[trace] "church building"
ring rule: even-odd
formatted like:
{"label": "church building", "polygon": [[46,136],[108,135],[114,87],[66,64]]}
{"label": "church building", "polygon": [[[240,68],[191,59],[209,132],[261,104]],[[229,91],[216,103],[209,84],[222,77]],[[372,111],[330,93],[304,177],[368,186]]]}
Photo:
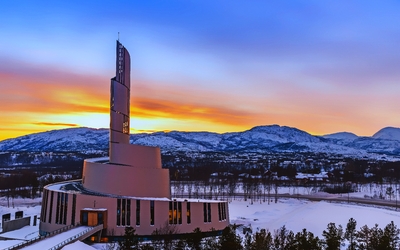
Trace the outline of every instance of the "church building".
{"label": "church building", "polygon": [[103,225],[101,236],[106,238],[123,236],[126,227],[133,227],[139,236],[150,236],[155,230],[167,225],[174,226],[178,234],[192,233],[195,228],[200,228],[201,232],[220,231],[229,225],[229,213],[227,201],[172,198],[170,184],[169,169],[162,169],[160,147],[154,147],[130,144],[130,56],[127,49],[117,40],[116,53],[116,76],[111,79],[110,98],[110,124],[109,157],[89,159],[84,160],[82,179],[63,182],[48,185],[44,188],[39,230],[42,236],[67,226],[94,226]]}

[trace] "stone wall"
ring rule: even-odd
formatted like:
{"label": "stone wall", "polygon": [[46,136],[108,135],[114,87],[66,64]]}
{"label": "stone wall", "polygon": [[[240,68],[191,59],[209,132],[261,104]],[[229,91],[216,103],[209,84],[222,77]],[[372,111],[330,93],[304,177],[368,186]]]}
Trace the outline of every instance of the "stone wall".
{"label": "stone wall", "polygon": [[30,221],[31,217],[24,217],[26,218],[21,218],[13,220],[5,221],[2,222],[3,233],[19,229],[25,226],[30,225]]}

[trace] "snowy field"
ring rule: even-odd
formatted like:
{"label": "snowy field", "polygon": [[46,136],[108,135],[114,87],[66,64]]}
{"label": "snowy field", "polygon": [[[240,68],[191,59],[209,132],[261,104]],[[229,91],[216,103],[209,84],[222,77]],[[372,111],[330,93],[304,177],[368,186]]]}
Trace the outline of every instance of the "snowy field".
{"label": "snowy field", "polygon": [[263,228],[268,229],[272,232],[277,229],[285,225],[288,230],[292,230],[295,233],[300,231],[304,228],[312,232],[317,236],[321,237],[323,232],[327,227],[328,223],[333,222],[337,225],[341,225],[345,228],[347,223],[350,218],[354,218],[357,222],[357,229],[364,225],[371,227],[376,223],[382,228],[392,221],[398,226],[400,223],[400,212],[383,208],[342,203],[330,203],[326,201],[317,202],[313,201],[292,199],[284,199],[280,198],[277,203],[270,203],[270,205],[257,203],[252,205],[248,202],[234,201],[230,204],[230,223],[241,224],[252,227],[253,232]]}
{"label": "snowy field", "polygon": [[[400,212],[389,209],[371,206],[360,206],[352,204],[342,203],[330,203],[325,201],[317,202],[302,200],[280,198],[277,203],[262,203],[256,202],[251,206],[250,201],[236,200],[229,203],[229,210],[231,223],[240,224],[247,226],[251,226],[254,232],[258,229],[264,228],[273,231],[284,225],[295,233],[300,231],[304,228],[312,232],[317,236],[321,236],[323,230],[327,227],[328,223],[333,222],[344,227],[352,216],[357,222],[357,229],[364,225],[371,227],[376,223],[382,228],[392,221],[398,226],[400,223]],[[31,216],[40,214],[40,199],[24,199],[14,200],[15,208],[7,208],[7,204],[4,200],[0,199],[0,214],[24,210],[24,215]],[[11,246],[28,239],[35,238],[38,234],[38,226],[27,226],[22,229],[2,234],[0,234],[1,237],[13,238],[15,240],[0,240],[0,249],[4,249]],[[89,246],[80,242],[76,242],[63,248],[64,250],[73,249],[79,250],[84,249],[105,249],[105,244],[96,244]],[[55,245],[60,242],[54,242]]]}

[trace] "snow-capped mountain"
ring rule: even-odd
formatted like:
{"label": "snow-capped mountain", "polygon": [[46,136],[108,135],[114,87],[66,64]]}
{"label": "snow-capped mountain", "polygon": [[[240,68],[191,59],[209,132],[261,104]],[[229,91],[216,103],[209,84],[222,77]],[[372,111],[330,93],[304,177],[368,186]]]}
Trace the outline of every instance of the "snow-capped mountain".
{"label": "snow-capped mountain", "polygon": [[[177,131],[167,132],[159,132],[148,134],[131,134],[131,143],[136,144],[154,146],[159,146],[162,151],[198,151],[202,152],[211,151],[226,151],[233,152],[237,151],[248,152],[306,152],[327,153],[369,158],[390,157],[400,158],[400,128],[384,128],[371,137],[360,137],[352,133],[344,132],[321,136],[314,136],[304,131],[294,128],[276,125],[258,126],[246,131],[220,134],[208,132],[181,132]],[[56,130],[28,135],[12,139],[5,140],[0,142],[0,151],[72,151],[87,152],[99,150],[107,151],[108,147],[109,129],[75,128],[70,129]]]}
{"label": "snow-capped mountain", "polygon": [[325,135],[322,137],[329,139],[346,140],[348,141],[357,139],[359,137],[356,134],[348,132],[338,132],[340,133],[336,133]]}
{"label": "snow-capped mountain", "polygon": [[0,142],[0,150],[3,151],[84,151],[103,150],[108,147],[109,129],[95,129],[82,127],[80,128],[74,128],[55,130],[32,134],[6,140]]}
{"label": "snow-capped mountain", "polygon": [[400,129],[398,128],[391,127],[387,127],[380,130],[372,136],[372,137],[376,139],[380,139],[393,140],[400,141]]}

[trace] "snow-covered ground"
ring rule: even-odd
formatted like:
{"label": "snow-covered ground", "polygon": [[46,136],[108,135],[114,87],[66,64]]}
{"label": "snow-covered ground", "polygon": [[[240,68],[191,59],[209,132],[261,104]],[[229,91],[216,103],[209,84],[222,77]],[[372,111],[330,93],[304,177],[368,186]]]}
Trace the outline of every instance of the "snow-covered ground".
{"label": "snow-covered ground", "polygon": [[[230,202],[229,207],[230,219],[231,223],[240,224],[251,227],[254,231],[263,228],[268,229],[272,232],[284,225],[295,233],[300,231],[304,228],[318,236],[321,236],[323,230],[327,227],[328,223],[333,222],[344,227],[352,216],[357,222],[357,229],[366,224],[371,228],[376,222],[382,228],[392,221],[398,226],[400,223],[400,211],[373,206],[362,206],[344,203],[330,203],[326,201],[318,202],[303,200],[280,198],[277,203],[271,202],[270,204],[257,202],[251,204],[250,201],[236,200]],[[4,200],[0,199],[0,214],[24,210],[24,215],[32,216],[40,214],[40,199],[33,200],[27,199],[14,200],[15,208],[8,208]],[[28,239],[35,238],[38,234],[38,226],[27,226],[22,229],[2,234],[0,233],[1,237],[12,238],[16,240],[0,240],[0,249],[4,249]],[[78,250],[101,249],[105,248],[105,244],[96,244],[89,246],[81,242],[77,242],[62,248],[65,250],[74,249]],[[54,238],[54,245],[60,242]]]}
{"label": "snow-covered ground", "polygon": [[279,199],[277,203],[270,203],[270,205],[263,203],[254,203],[252,206],[249,201],[233,201],[230,205],[230,220],[232,224],[242,224],[245,226],[251,226],[253,232],[260,228],[268,229],[272,232],[277,229],[285,225],[288,230],[292,230],[295,233],[300,231],[304,228],[312,232],[317,236],[321,237],[322,233],[327,227],[328,223],[333,222],[337,225],[341,225],[345,228],[347,223],[350,218],[354,218],[357,222],[357,229],[364,225],[371,227],[376,223],[382,228],[392,221],[398,226],[400,223],[400,212],[379,207],[369,206],[362,206],[344,203],[330,203],[326,201],[317,202],[313,201],[292,199]]}

